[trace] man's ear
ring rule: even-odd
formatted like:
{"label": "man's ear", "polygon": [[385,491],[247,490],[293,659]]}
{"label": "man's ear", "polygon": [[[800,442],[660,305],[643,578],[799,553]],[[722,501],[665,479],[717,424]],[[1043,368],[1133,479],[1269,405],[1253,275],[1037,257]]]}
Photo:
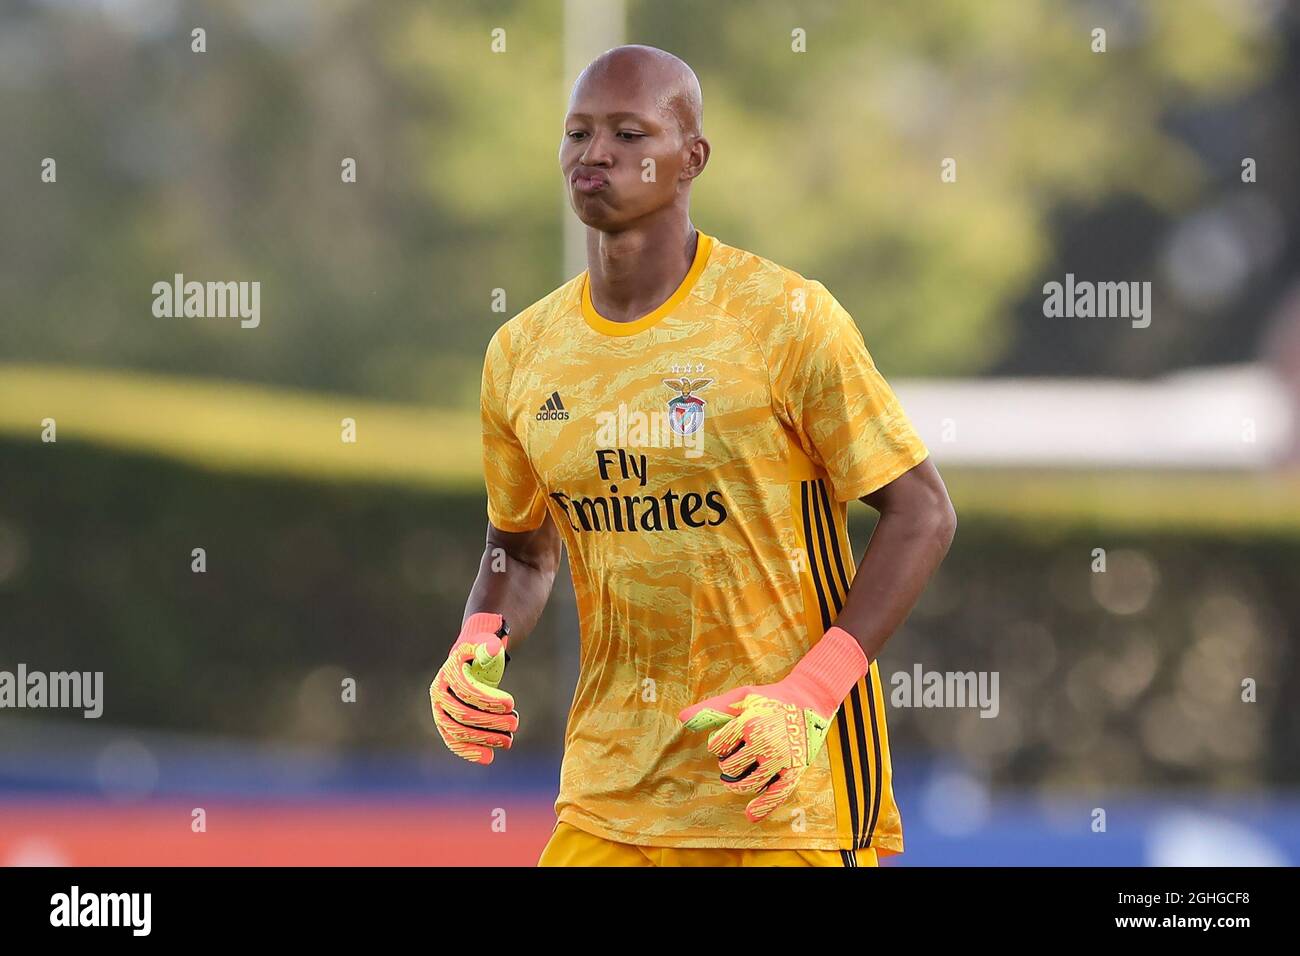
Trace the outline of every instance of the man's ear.
{"label": "man's ear", "polygon": [[697,137],[690,147],[687,160],[683,168],[683,178],[689,180],[698,177],[704,170],[711,154],[711,146],[705,137]]}

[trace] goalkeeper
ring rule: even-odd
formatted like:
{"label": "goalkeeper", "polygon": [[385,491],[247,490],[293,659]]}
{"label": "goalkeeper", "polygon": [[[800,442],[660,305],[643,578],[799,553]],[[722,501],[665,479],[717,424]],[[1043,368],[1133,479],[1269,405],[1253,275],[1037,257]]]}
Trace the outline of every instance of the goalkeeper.
{"label": "goalkeeper", "polygon": [[[903,852],[902,820],[893,795],[885,700],[876,657],[910,612],[949,547],[956,521],[942,481],[850,315],[821,283],[699,231],[688,216],[691,186],[709,162],[698,79],[681,60],[653,48],[630,45],[604,53],[578,77],[564,122],[559,157],[571,207],[587,230],[587,270],[502,325],[490,339],[482,372],[481,411],[488,522],[486,547],[459,634],[430,689],[436,726],[453,754],[486,765],[512,746],[520,719],[505,673],[508,654],[536,626],[566,548],[579,611],[580,669],[565,736],[555,830],[542,855],[542,865],[875,865],[880,856]],[[868,547],[856,565],[847,530],[847,505],[860,499],[880,514]],[[665,423],[665,429],[625,427],[631,418]]]}

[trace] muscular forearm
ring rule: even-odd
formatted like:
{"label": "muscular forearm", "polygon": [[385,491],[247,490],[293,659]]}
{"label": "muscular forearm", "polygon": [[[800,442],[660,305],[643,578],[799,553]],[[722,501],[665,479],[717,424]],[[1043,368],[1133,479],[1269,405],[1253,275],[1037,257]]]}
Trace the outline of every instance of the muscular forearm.
{"label": "muscular forearm", "polygon": [[945,495],[923,506],[884,508],[863,558],[859,565],[843,609],[835,623],[857,639],[869,659],[874,660],[892,635],[909,615],[929,580],[946,555],[955,530],[955,517]]}
{"label": "muscular forearm", "polygon": [[510,646],[513,650],[534,628],[549,598],[558,568],[560,549],[559,538],[549,520],[539,531],[522,534],[507,534],[490,527],[478,574],[467,601],[463,621],[479,611],[503,614],[510,627]]}
{"label": "muscular forearm", "polygon": [[769,684],[736,686],[686,707],[678,716],[689,731],[710,731],[706,747],[719,761],[722,784],[736,792],[755,795],[745,808],[750,821],[763,820],[793,792],[804,772],[815,761],[839,709],[890,636],[904,620],[949,547],[955,528],[955,516],[938,472],[928,459],[863,499],[882,515],[835,623],[781,680]]}
{"label": "muscular forearm", "polygon": [[[561,556],[561,539],[549,516],[536,530],[513,533],[503,532],[489,522],[487,540],[477,576],[466,605],[460,633],[430,687],[430,700],[436,727],[450,751],[460,757],[476,764],[492,764],[497,750],[510,748],[519,725],[514,698],[499,687],[509,657],[505,648],[517,648],[519,640],[533,630],[549,596]],[[508,638],[501,640],[499,614],[509,626]]]}

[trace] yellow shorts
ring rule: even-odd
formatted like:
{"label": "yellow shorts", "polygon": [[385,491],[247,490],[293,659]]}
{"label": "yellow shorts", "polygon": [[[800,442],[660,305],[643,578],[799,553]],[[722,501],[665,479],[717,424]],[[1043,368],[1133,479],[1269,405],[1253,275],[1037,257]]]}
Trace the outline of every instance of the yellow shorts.
{"label": "yellow shorts", "polygon": [[607,867],[620,866],[653,867],[659,866],[732,867],[774,866],[831,867],[878,866],[875,849],[841,850],[734,849],[726,848],[676,848],[643,846],[614,842],[588,833],[569,824],[559,822],[542,853],[537,866],[546,867]]}

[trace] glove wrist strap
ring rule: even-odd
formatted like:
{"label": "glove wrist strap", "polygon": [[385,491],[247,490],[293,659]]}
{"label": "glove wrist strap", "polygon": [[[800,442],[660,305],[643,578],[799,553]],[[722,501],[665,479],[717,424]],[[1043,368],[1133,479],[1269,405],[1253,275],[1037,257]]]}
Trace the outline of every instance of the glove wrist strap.
{"label": "glove wrist strap", "polygon": [[832,626],[819,641],[797,664],[787,680],[798,684],[803,689],[814,709],[826,716],[832,715],[848,695],[856,683],[868,672],[870,664],[857,639],[841,628]]}
{"label": "glove wrist strap", "polygon": [[465,620],[458,641],[470,640],[476,637],[484,637],[488,635],[503,637],[510,631],[501,614],[488,612],[476,612]]}

